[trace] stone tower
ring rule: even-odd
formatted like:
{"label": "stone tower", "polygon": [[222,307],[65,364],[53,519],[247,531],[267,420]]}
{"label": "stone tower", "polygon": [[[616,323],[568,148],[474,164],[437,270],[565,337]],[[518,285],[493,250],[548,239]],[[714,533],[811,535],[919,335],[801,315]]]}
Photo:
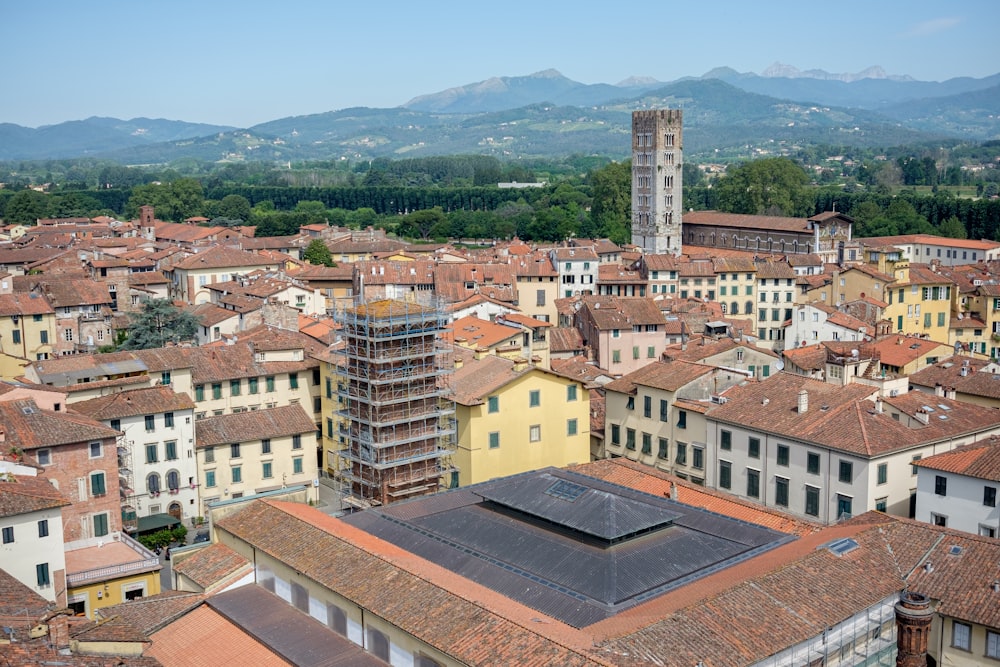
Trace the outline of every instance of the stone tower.
{"label": "stone tower", "polygon": [[928,642],[934,610],[930,606],[930,598],[921,594],[910,592],[903,592],[895,608],[897,631],[897,667],[927,667],[927,658]]}
{"label": "stone tower", "polygon": [[682,110],[662,110],[634,111],[632,118],[632,243],[642,248],[645,253],[679,255],[681,251],[682,197]]}

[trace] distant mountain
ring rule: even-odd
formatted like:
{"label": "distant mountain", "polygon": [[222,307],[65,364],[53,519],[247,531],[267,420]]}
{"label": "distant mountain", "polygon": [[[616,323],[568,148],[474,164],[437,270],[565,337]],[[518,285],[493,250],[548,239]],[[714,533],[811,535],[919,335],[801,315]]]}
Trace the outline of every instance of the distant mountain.
{"label": "distant mountain", "polygon": [[161,119],[137,118],[125,121],[113,118],[92,117],[85,120],[68,122],[31,129],[11,124],[0,124],[0,159],[44,159],[89,156],[108,151],[112,147],[138,146],[203,136],[211,133],[228,131],[234,128]]}
{"label": "distant mountain", "polygon": [[824,80],[835,80],[848,83],[865,79],[888,79],[900,81],[913,81],[914,79],[907,75],[888,75],[881,66],[872,66],[857,73],[830,73],[823,70],[815,69],[803,71],[791,65],[775,62],[763,71],[760,76],[767,78],[808,78]]}
{"label": "distant mountain", "polygon": [[417,97],[404,104],[406,108],[418,111],[452,113],[476,113],[518,108],[528,105],[546,102],[558,105],[589,106],[600,105],[612,100],[635,96],[663,84],[653,79],[628,79],[615,86],[607,84],[584,84],[570,80],[554,69],[550,69],[527,76],[513,77],[497,77],[431,94]]}
{"label": "distant mountain", "polygon": [[[551,69],[524,77],[500,77],[419,97],[395,109],[354,108],[274,120],[244,130],[164,120],[93,118],[34,129],[8,124],[0,125],[0,159],[37,159],[90,156],[130,163],[164,163],[179,159],[283,161],[313,159],[363,159],[469,153],[495,155],[504,159],[566,155],[576,153],[623,157],[628,155],[631,113],[634,109],[671,107],[685,110],[685,149],[688,156],[707,158],[719,150],[744,154],[750,146],[762,148],[823,143],[839,145],[886,146],[956,138],[1000,139],[1000,74],[981,79],[961,78],[939,83],[907,80],[870,69],[855,75],[827,75],[772,65],[763,76],[720,67],[701,76],[665,83],[633,76],[616,85],[578,83]],[[884,77],[841,81],[867,73]]]}

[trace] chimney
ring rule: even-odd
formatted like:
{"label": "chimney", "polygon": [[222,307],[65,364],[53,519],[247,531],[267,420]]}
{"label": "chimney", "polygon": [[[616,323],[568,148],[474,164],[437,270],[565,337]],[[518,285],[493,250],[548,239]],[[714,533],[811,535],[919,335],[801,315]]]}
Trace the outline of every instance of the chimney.
{"label": "chimney", "polygon": [[930,605],[930,597],[917,593],[904,591],[895,606],[895,616],[897,628],[897,652],[896,667],[926,667],[929,635],[934,612]]}
{"label": "chimney", "polygon": [[882,414],[884,409],[883,404],[882,398],[880,396],[876,397],[875,404],[875,410],[877,414]]}
{"label": "chimney", "polygon": [[916,420],[925,425],[929,424],[929,413],[922,409],[916,411],[915,416],[914,414]]}
{"label": "chimney", "polygon": [[943,397],[945,393],[945,389],[944,388],[940,383],[936,383],[935,386],[935,395],[939,397]]}
{"label": "chimney", "polygon": [[807,412],[808,408],[808,393],[806,389],[801,389],[798,393],[797,411],[799,414],[803,414]]}

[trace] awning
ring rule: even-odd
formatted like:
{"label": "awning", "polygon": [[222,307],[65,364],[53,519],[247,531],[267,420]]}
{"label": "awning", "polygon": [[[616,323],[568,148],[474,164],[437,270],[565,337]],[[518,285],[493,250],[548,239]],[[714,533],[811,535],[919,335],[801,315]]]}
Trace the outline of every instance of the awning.
{"label": "awning", "polygon": [[137,533],[154,532],[168,528],[172,528],[180,524],[179,520],[169,514],[162,513],[141,517],[138,520]]}

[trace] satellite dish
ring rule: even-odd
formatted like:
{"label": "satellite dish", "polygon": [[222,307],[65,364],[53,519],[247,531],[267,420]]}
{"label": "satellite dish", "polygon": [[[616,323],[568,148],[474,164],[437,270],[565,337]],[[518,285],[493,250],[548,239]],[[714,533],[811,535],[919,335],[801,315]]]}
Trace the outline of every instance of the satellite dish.
{"label": "satellite dish", "polygon": [[775,362],[774,367],[779,371],[783,370],[784,366],[784,365],[783,361],[779,359]]}

